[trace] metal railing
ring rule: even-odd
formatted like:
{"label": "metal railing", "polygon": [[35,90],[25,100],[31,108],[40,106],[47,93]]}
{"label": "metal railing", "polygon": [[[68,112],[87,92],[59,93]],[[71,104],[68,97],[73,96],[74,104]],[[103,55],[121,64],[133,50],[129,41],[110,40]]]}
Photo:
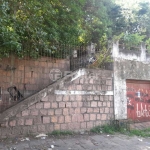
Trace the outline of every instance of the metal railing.
{"label": "metal railing", "polygon": [[[23,51],[23,58],[19,58],[19,57],[12,53],[9,57],[0,59],[0,112],[2,112],[12,106],[28,97],[49,85],[53,83],[54,81],[51,77],[52,73],[51,70],[56,69],[62,71],[60,72],[67,71],[73,71],[79,68],[88,67],[93,63],[96,61],[95,53],[100,52],[100,49],[90,45],[90,46],[83,45],[77,44],[72,45],[70,44],[64,44],[56,43],[58,44],[53,44],[53,45],[50,50],[44,51],[28,51],[25,55]],[[108,67],[104,66],[105,70]]]}

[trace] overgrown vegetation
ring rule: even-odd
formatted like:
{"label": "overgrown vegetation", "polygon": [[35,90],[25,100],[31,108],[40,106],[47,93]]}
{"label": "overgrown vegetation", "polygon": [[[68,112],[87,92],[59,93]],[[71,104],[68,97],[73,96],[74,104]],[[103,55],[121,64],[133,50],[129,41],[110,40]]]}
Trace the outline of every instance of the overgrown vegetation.
{"label": "overgrown vegetation", "polygon": [[126,129],[115,125],[106,124],[108,125],[97,126],[91,129],[90,131],[94,133],[104,133],[113,134],[117,132],[121,132],[122,134],[123,130],[127,130]]}
{"label": "overgrown vegetation", "polygon": [[[145,129],[141,130],[137,130],[133,129],[131,131],[126,123],[124,125],[124,123],[120,125],[117,124],[113,122],[113,123],[108,124],[100,126],[93,127],[90,131],[92,133],[101,134],[105,133],[103,134],[107,133],[105,134],[112,134],[119,133],[124,134],[130,136],[148,137],[150,137],[150,128]],[[67,130],[65,131],[56,130],[54,131],[48,135],[59,136],[65,136],[78,134],[72,131]]]}
{"label": "overgrown vegetation", "polygon": [[91,129],[90,131],[93,133],[98,133],[96,134],[103,133],[112,134],[119,133],[131,136],[135,136],[134,135],[136,136],[145,137],[150,137],[150,128],[145,129],[141,130],[137,130],[133,129],[135,130],[131,130],[126,126],[119,126],[115,124],[106,124],[108,125],[98,126],[97,126]]}
{"label": "overgrown vegetation", "polygon": [[105,46],[108,45],[108,40],[106,35],[105,35],[101,37],[100,41],[101,45],[101,49],[100,52],[95,55],[96,59],[96,61],[91,65],[88,66],[91,68],[104,68],[106,63],[108,63],[112,62],[111,53],[110,55],[111,49],[111,45],[109,42],[110,45],[109,46]]}
{"label": "overgrown vegetation", "polygon": [[144,137],[150,137],[150,128],[146,128],[148,129],[140,130],[131,130],[129,133],[129,135],[133,136],[134,135]]}
{"label": "overgrown vegetation", "polygon": [[[22,57],[28,55],[33,58],[37,58],[41,55],[46,53],[50,56],[52,55],[55,57],[61,53],[56,46],[59,43],[79,44],[87,44],[92,42],[96,43],[100,46],[100,39],[105,33],[109,37],[112,32],[110,27],[113,19],[108,15],[111,11],[116,5],[110,0],[103,0],[101,1],[97,0],[93,1],[89,0],[71,0],[73,1],[65,0],[44,0],[46,1],[38,0],[27,1],[21,0],[1,0],[0,3],[0,57],[8,57],[12,54]],[[117,10],[119,15],[119,10]]]}
{"label": "overgrown vegetation", "polygon": [[[131,49],[132,45],[138,46],[141,42],[149,41],[150,35],[150,29],[149,25],[150,19],[149,17],[150,13],[150,6],[148,2],[144,2],[138,3],[133,7],[126,7],[122,4],[116,4],[114,0],[70,0],[44,0],[46,1],[38,0],[27,1],[21,0],[1,0],[0,3],[0,57],[9,57],[12,53],[20,57],[24,57],[28,55],[33,58],[37,58],[45,53],[49,56],[59,57],[60,53],[65,50],[60,51],[56,45],[59,43],[82,44],[96,43],[103,51],[108,47],[108,41],[112,40],[114,36],[115,37],[119,37],[119,35],[125,35],[122,37],[128,49]],[[106,37],[107,41],[102,41],[103,37]],[[150,43],[147,42],[147,47],[150,48]]]}
{"label": "overgrown vegetation", "polygon": [[133,34],[125,34],[123,40],[125,44],[124,46],[129,50],[134,49],[134,47],[139,47],[143,40],[144,40],[145,36],[143,35],[137,34],[139,33],[135,33]]}
{"label": "overgrown vegetation", "polygon": [[124,15],[124,28],[125,30],[121,33],[124,33],[123,37],[121,37],[121,39],[124,43],[125,48],[129,50],[133,50],[134,48],[132,47],[136,47],[140,45],[142,41],[147,43],[147,46],[149,49],[150,43],[145,41],[149,41],[150,37],[150,28],[148,24],[149,24],[150,18],[149,19],[150,11],[150,5],[149,1],[141,1],[139,0],[135,2],[128,2],[116,0],[121,7],[123,9],[121,10],[123,17]]}

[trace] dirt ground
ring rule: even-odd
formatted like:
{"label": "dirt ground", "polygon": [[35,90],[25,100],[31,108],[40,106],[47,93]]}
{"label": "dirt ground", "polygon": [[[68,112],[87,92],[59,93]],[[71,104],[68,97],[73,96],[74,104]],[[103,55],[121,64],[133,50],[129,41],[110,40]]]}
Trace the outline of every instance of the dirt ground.
{"label": "dirt ground", "polygon": [[102,135],[77,135],[71,136],[51,137],[37,137],[39,138],[33,137],[16,138],[10,139],[0,140],[0,150],[150,150],[150,138],[143,138],[135,136],[132,136],[132,137],[120,134],[110,135],[104,134],[100,134]]}

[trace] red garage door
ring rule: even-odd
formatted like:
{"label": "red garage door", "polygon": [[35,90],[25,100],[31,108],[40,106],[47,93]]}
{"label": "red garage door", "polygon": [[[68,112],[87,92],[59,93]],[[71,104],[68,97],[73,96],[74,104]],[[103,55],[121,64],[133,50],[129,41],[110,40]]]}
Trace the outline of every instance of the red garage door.
{"label": "red garage door", "polygon": [[135,121],[150,121],[150,81],[145,81],[131,80],[127,80],[127,107],[128,119],[131,119]]}

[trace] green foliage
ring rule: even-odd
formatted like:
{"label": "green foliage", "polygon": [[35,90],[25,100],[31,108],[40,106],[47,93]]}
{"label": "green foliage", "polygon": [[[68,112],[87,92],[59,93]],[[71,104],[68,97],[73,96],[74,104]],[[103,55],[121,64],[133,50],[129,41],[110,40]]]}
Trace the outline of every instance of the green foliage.
{"label": "green foliage", "polygon": [[101,38],[100,41],[101,45],[101,49],[99,54],[96,55],[97,60],[97,64],[99,68],[102,68],[105,63],[112,62],[111,55],[110,56],[110,51],[107,41],[108,41],[107,36],[105,33]]}
{"label": "green foliage", "polygon": [[131,130],[129,133],[130,136],[137,135],[135,136],[146,137],[150,137],[150,128],[146,128],[148,129],[140,130]]}
{"label": "green foliage", "polygon": [[20,40],[18,34],[16,32],[12,23],[12,21],[9,14],[7,13],[9,10],[9,8],[8,3],[4,2],[3,3],[2,7],[1,5],[0,18],[1,16],[0,23],[0,45],[2,49],[1,50],[0,56],[1,56],[5,55],[3,56],[7,57],[9,56],[11,49],[13,52],[14,48],[18,53],[21,51],[21,45],[19,41]]}
{"label": "green foliage", "polygon": [[124,33],[120,33],[122,34],[116,35],[113,36],[113,40],[114,42],[118,41],[124,37]]}
{"label": "green foliage", "polygon": [[20,57],[24,57],[28,55],[33,58],[37,58],[44,54],[51,56],[60,57],[60,53],[65,50],[56,49],[58,48],[54,45],[59,42],[64,43],[74,43],[75,40],[77,44],[78,43],[89,43],[93,42],[99,44],[100,44],[100,40],[105,34],[107,38],[112,35],[112,31],[110,25],[114,24],[112,22],[118,15],[120,10],[118,9],[115,10],[115,14],[112,20],[110,16],[112,9],[113,13],[116,6],[111,0],[103,0],[101,1],[97,0],[93,1],[89,0],[74,0],[70,1],[66,0],[45,0],[44,2],[41,0],[37,1],[37,0],[28,1],[18,0],[0,0],[0,5],[0,57],[9,57],[12,53]]}
{"label": "green foliage", "polygon": [[146,40],[146,43],[148,52],[150,52],[150,38]]}
{"label": "green foliage", "polygon": [[69,130],[65,131],[56,130],[54,131],[49,135],[59,136],[64,135],[73,135],[73,132],[71,131],[67,131]]}
{"label": "green foliage", "polygon": [[[111,0],[100,0],[102,1],[97,0],[93,1],[89,0],[87,0],[85,4],[84,10],[85,12],[84,17],[85,18],[81,20],[81,25],[83,28],[84,34],[81,35],[82,39],[84,39],[84,42],[90,42],[88,41],[95,43],[100,44],[100,40],[104,34],[108,37],[106,38],[111,38],[113,34],[116,34],[114,30],[115,26],[118,26],[118,24],[116,23],[120,22],[121,15],[120,10],[121,9],[118,9],[116,4]],[[119,20],[117,20],[118,16],[120,17]],[[118,33],[120,33],[119,31]],[[116,20],[118,21],[115,21]]]}
{"label": "green foliage", "polygon": [[[137,47],[142,42],[144,42],[149,39],[150,35],[150,28],[149,24],[150,20],[150,3],[145,1],[138,2],[131,1],[130,3],[128,2],[116,0],[114,1],[118,1],[118,5],[120,2],[121,12],[122,16],[123,14],[123,19],[122,17],[124,24],[123,22],[124,27],[122,31],[125,35],[124,38],[122,38],[127,49],[133,49],[133,47]],[[129,34],[126,34],[127,33]]]}
{"label": "green foliage", "polygon": [[67,40],[72,41],[78,39],[80,29],[78,25],[79,20],[83,15],[82,9],[84,5],[84,0],[77,0],[79,1],[73,0],[74,1],[61,0],[41,1],[34,0],[30,1],[14,0],[15,1],[2,0],[0,3],[0,51],[0,57],[8,57],[11,53],[15,54],[20,57],[24,57],[24,56],[28,55],[33,58],[37,58],[41,56],[43,52],[51,55],[56,55],[56,49],[53,49],[55,43],[67,41]]}
{"label": "green foliage", "polygon": [[114,124],[106,124],[108,125],[97,126],[91,129],[90,131],[94,133],[103,133],[114,134],[116,132],[121,132],[123,129]]}
{"label": "green foliage", "polygon": [[110,34],[111,38],[115,36],[117,37],[123,34],[126,30],[126,25],[125,18],[122,14],[122,10],[121,6],[117,5],[113,5],[110,7],[112,7],[109,12],[109,15],[111,20],[111,24],[109,28],[107,28],[113,32]]}
{"label": "green foliage", "polygon": [[139,46],[145,37],[145,35],[140,35],[137,33],[133,34],[126,34],[124,35],[124,39],[123,39],[125,43],[125,47],[130,50],[132,48],[130,47],[135,47]]}
{"label": "green foliage", "polygon": [[93,127],[90,131],[93,133],[102,133],[102,129],[101,126],[95,126],[97,127]]}
{"label": "green foliage", "polygon": [[103,69],[105,68],[105,64],[111,62],[112,62],[111,53],[110,55],[111,49],[110,45],[108,45],[108,41],[107,36],[105,33],[100,39],[100,43],[102,43],[97,47],[99,47],[99,51],[96,55],[96,61],[91,65],[88,66],[91,68],[103,68]]}
{"label": "green foliage", "polygon": [[109,124],[108,124],[100,126],[93,127],[90,131],[93,133],[98,133],[96,134],[102,133],[113,134],[117,132],[119,132],[119,133],[131,136],[135,136],[134,135],[142,137],[150,137],[150,128],[145,129],[141,130],[134,130],[136,129],[132,130],[130,130],[126,127],[128,126],[123,126],[115,124],[111,124],[113,123]]}
{"label": "green foliage", "polygon": [[[59,57],[61,53],[69,53],[64,49],[62,47],[61,51],[56,45],[59,43],[72,44],[76,43],[81,44],[95,43],[99,46],[101,46],[102,52],[105,55],[108,39],[113,39],[117,40],[121,38],[125,33],[124,38],[126,45],[130,50],[131,45],[139,46],[140,42],[149,39],[150,32],[150,28],[149,24],[150,20],[150,8],[148,3],[144,2],[137,4],[136,7],[125,9],[121,6],[115,4],[113,0],[70,0],[72,1],[64,0],[45,0],[44,2],[41,0],[37,1],[37,0],[28,1],[18,0],[1,0],[0,3],[0,57],[9,57],[12,53],[20,57],[24,57],[27,55],[35,59],[43,55]],[[104,35],[107,40],[103,44],[103,40]]]}

